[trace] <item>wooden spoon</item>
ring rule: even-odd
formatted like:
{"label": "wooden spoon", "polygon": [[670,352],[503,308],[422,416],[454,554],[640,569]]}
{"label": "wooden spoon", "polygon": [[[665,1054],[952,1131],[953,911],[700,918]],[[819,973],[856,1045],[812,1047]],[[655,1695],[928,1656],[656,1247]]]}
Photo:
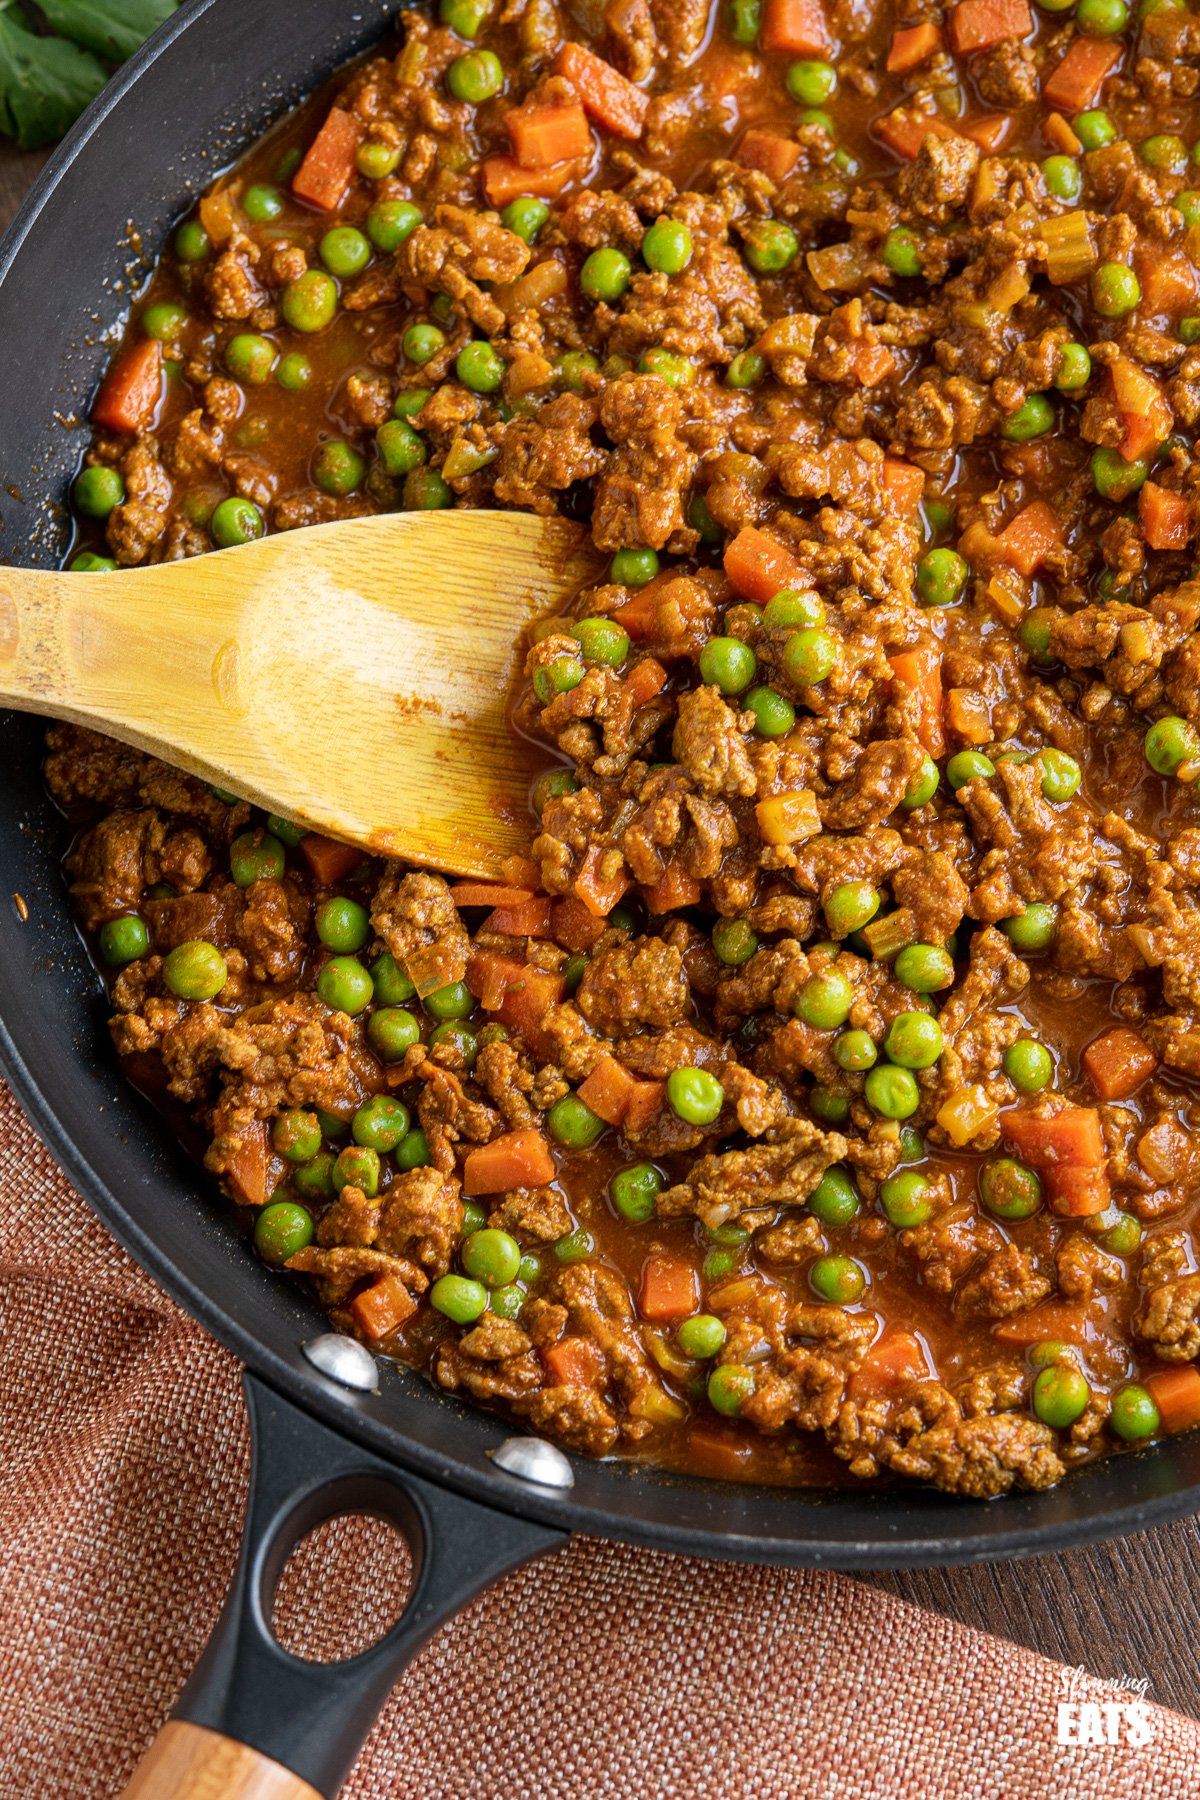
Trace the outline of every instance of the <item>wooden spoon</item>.
{"label": "wooden spoon", "polygon": [[508,721],[522,632],[535,615],[553,611],[597,572],[596,555],[580,528],[561,518],[464,510],[378,515],[284,533],[213,555],[100,575],[0,568],[0,704],[94,727],[308,828],[389,855],[470,876],[497,876],[506,856],[529,847],[529,782],[548,758],[517,738]]}

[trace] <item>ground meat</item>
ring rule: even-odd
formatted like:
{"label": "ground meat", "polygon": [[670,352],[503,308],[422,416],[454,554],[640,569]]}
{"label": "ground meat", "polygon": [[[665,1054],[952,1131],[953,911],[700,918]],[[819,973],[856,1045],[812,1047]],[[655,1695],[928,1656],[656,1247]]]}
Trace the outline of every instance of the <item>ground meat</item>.
{"label": "ground meat", "polygon": [[403,874],[398,864],[389,864],[375,894],[371,911],[372,927],[422,995],[465,978],[469,953],[469,937],[443,877],[422,873]]}
{"label": "ground meat", "polygon": [[601,951],[591,959],[578,989],[577,1004],[590,1025],[601,1034],[615,1038],[640,1025],[663,1029],[684,1019],[689,997],[681,953],[674,946],[657,939],[643,939]]}
{"label": "ground meat", "polygon": [[433,1168],[418,1168],[401,1174],[386,1194],[382,1205],[377,1240],[380,1248],[396,1255],[406,1255],[436,1276],[446,1272],[462,1231],[463,1211],[457,1182],[447,1178]]}
{"label": "ground meat", "polygon": [[837,1132],[825,1132],[807,1120],[795,1119],[768,1132],[766,1140],[746,1150],[712,1154],[697,1159],[683,1181],[665,1190],[657,1200],[659,1215],[667,1218],[692,1213],[711,1229],[736,1218],[740,1213],[766,1205],[800,1206],[817,1185],[826,1169],[843,1158],[849,1146]]}
{"label": "ground meat", "polygon": [[707,794],[748,795],[754,793],[756,784],[737,714],[713,688],[702,687],[684,696],[680,702],[672,745],[674,755],[700,789]]}
{"label": "ground meat", "polygon": [[1172,1362],[1193,1361],[1200,1352],[1200,1275],[1190,1275],[1151,1288],[1144,1297],[1141,1308],[1134,1320],[1134,1328],[1138,1335],[1153,1347],[1155,1354],[1162,1360]]}

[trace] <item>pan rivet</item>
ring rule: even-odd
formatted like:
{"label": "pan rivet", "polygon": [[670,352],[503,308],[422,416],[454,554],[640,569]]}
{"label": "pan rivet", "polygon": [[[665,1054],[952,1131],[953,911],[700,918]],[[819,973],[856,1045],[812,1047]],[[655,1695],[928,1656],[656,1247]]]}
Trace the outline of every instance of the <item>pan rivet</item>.
{"label": "pan rivet", "polygon": [[574,1475],[567,1457],[553,1444],[533,1436],[516,1436],[507,1439],[496,1449],[489,1453],[496,1464],[506,1472],[520,1479],[545,1486],[566,1489],[574,1485]]}
{"label": "pan rivet", "polygon": [[375,1390],[378,1386],[378,1372],[375,1360],[361,1343],[347,1335],[336,1333],[326,1333],[301,1344],[302,1352],[312,1365],[329,1378],[344,1386],[366,1392]]}

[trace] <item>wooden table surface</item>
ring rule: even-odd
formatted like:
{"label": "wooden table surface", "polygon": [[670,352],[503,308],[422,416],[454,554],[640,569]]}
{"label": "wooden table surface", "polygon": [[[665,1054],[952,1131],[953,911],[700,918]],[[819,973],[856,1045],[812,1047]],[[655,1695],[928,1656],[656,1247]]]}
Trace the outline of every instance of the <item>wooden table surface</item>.
{"label": "wooden table surface", "polygon": [[[871,1584],[1105,1678],[1149,1679],[1149,1698],[1200,1719],[1200,1523],[1191,1517],[1175,1525],[1086,1549],[1014,1564],[990,1563],[959,1569],[881,1573],[865,1577]],[[0,139],[0,229],[6,226],[44,159],[40,154],[17,152]]]}

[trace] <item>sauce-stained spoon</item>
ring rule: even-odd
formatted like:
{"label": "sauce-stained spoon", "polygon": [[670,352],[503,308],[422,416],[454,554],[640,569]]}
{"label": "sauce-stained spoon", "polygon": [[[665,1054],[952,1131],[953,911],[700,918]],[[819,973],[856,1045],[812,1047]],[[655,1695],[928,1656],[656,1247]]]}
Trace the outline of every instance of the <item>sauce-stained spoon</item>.
{"label": "sauce-stained spoon", "polygon": [[507,723],[518,641],[533,616],[552,611],[598,571],[595,554],[581,529],[565,520],[518,513],[460,510],[377,515],[284,533],[213,555],[96,575],[0,568],[0,704],[96,728],[310,829],[386,854],[464,875],[496,877],[507,855],[527,849],[532,756]]}

